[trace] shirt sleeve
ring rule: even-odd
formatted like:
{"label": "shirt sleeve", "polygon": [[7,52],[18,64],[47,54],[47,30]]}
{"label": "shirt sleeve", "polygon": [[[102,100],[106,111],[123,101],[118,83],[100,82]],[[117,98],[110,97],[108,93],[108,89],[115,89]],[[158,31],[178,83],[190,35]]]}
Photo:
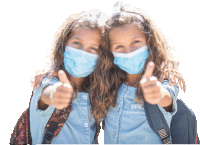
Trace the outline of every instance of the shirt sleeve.
{"label": "shirt sleeve", "polygon": [[179,86],[171,86],[169,85],[169,81],[168,80],[165,80],[162,82],[162,86],[168,90],[172,98],[173,103],[172,106],[172,112],[166,112],[164,108],[159,105],[158,105],[160,109],[163,113],[165,115],[171,115],[172,116],[176,114],[177,110],[177,104],[176,100],[177,102],[177,98],[179,91]]}
{"label": "shirt sleeve", "polygon": [[55,84],[56,83],[60,81],[56,78],[54,76],[51,81],[50,81],[48,77],[46,75],[42,81],[40,86],[37,90],[33,91],[33,97],[31,101],[32,101],[34,102],[30,103],[34,105],[34,108],[37,114],[44,115],[42,116],[52,114],[55,108],[54,105],[49,105],[47,109],[45,110],[40,110],[38,107],[38,102],[40,98],[41,94],[43,90],[46,86]]}

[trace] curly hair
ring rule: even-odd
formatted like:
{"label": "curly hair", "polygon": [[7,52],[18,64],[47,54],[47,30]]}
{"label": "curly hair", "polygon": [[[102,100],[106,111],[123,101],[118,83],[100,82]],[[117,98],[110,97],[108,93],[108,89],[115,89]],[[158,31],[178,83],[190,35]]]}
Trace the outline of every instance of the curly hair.
{"label": "curly hair", "polygon": [[[119,68],[118,66],[114,64],[114,57],[111,50],[110,46],[109,33],[112,29],[134,23],[135,23],[146,36],[146,42],[150,53],[148,58],[145,64],[145,69],[141,73],[139,80],[135,83],[138,88],[136,94],[137,98],[133,102],[137,101],[140,105],[144,100],[144,98],[142,90],[139,84],[140,79],[141,80],[147,65],[152,60],[155,64],[155,68],[152,74],[157,77],[161,83],[164,79],[168,79],[171,85],[179,84],[179,85],[184,92],[186,89],[185,82],[178,68],[179,66],[179,61],[177,61],[175,56],[170,52],[174,49],[168,45],[167,40],[160,29],[156,26],[147,14],[143,11],[139,9],[132,7],[129,5],[123,5],[120,10],[122,12],[128,13],[131,15],[124,15],[121,13],[116,13],[111,16],[106,22],[105,26],[104,43],[104,47],[107,49],[101,57],[101,62],[97,63],[98,69],[94,73],[99,75],[96,75],[99,82],[93,85],[91,88],[96,91],[95,95],[90,99],[94,99],[91,105],[94,109],[93,115],[97,115],[98,120],[104,118],[109,109],[116,106],[117,96],[118,91],[124,81],[125,81],[127,73]],[[143,21],[136,16],[130,14],[134,13],[142,17]],[[97,88],[101,88],[102,92]]]}
{"label": "curly hair", "polygon": [[[73,88],[75,93],[75,98],[74,96],[73,100],[77,98],[77,94],[78,90],[75,84],[72,80],[72,76],[65,70],[64,63],[63,64],[64,57],[63,55],[65,51],[66,44],[68,40],[75,30],[82,27],[90,29],[90,30],[99,31],[102,36],[103,36],[103,28],[99,26],[97,22],[89,19],[87,19],[91,17],[90,13],[84,12],[83,13],[70,15],[59,29],[55,37],[52,50],[53,52],[51,57],[52,57],[51,63],[52,67],[51,68],[56,72],[58,72],[58,70],[63,70],[66,74]],[[89,93],[90,99],[91,104],[94,104],[94,99],[90,97],[92,97],[94,96],[95,92],[103,92],[102,88],[98,88],[94,90],[92,86],[96,85],[95,84],[101,82],[97,79],[101,79],[101,78],[98,73],[97,73],[92,72],[89,76],[85,77],[81,85],[83,89],[84,92],[88,92]],[[92,105],[91,108],[91,113],[93,112],[95,119],[97,123],[97,128],[95,136],[95,140],[97,143],[97,140],[100,130],[99,120],[96,113],[94,105]],[[102,52],[105,52],[104,47],[100,44],[98,51],[98,54],[102,54]],[[95,71],[97,67],[99,67],[100,58],[102,57],[98,57],[97,64],[95,67]],[[90,119],[93,116],[91,115]]]}

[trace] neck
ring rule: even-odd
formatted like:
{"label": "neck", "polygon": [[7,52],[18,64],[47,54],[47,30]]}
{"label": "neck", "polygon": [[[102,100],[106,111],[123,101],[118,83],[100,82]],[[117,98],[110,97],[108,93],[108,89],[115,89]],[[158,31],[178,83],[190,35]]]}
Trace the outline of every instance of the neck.
{"label": "neck", "polygon": [[82,84],[82,83],[84,79],[84,77],[79,78],[73,77],[71,79],[75,84],[78,90],[78,92],[82,92],[83,91]]}
{"label": "neck", "polygon": [[125,83],[127,86],[131,86],[137,88],[138,87],[141,75],[141,73],[139,74],[128,74],[127,72],[126,76]]}

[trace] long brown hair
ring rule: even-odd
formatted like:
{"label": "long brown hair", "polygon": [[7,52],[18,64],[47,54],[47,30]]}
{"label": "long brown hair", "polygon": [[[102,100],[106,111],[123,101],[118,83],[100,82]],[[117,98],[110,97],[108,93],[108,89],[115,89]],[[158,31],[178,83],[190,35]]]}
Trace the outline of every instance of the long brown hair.
{"label": "long brown hair", "polygon": [[[185,82],[178,68],[179,67],[179,63],[171,52],[173,48],[169,46],[167,41],[161,30],[156,26],[147,14],[143,11],[139,9],[132,7],[129,5],[123,5],[120,10],[122,12],[129,13],[130,15],[125,15],[119,12],[114,14],[107,21],[105,25],[104,42],[105,43],[104,47],[108,49],[101,57],[101,64],[99,64],[98,71],[94,72],[103,79],[97,79],[101,81],[92,86],[93,90],[97,90],[96,96],[92,96],[96,99],[92,103],[93,108],[95,108],[93,114],[96,115],[98,119],[104,118],[106,114],[110,108],[116,106],[117,96],[118,91],[120,87],[125,80],[126,72],[122,70],[116,65],[114,63],[114,57],[111,51],[110,44],[109,36],[109,32],[114,28],[121,27],[133,23],[137,25],[146,36],[147,44],[150,53],[148,58],[145,64],[145,70],[148,63],[152,60],[155,64],[155,68],[153,74],[155,76],[162,82],[164,79],[168,79],[171,85],[179,84],[182,90],[186,90]],[[143,93],[138,81],[136,83],[138,88],[136,94],[137,98],[134,100],[141,104],[144,100]],[[142,17],[143,21],[136,16],[131,15],[132,12]],[[99,92],[98,88],[102,88],[103,92]],[[144,72],[142,70],[140,81]]]}
{"label": "long brown hair", "polygon": [[[91,30],[98,30],[102,35],[103,37],[103,28],[99,26],[97,22],[91,19],[90,20],[91,14],[87,12],[82,12],[84,13],[70,15],[59,29],[55,37],[54,43],[53,45],[52,62],[54,71],[63,70],[66,74],[70,82],[73,87],[75,94],[76,94],[73,100],[77,98],[77,88],[75,84],[71,79],[71,76],[65,69],[63,61],[64,57],[63,55],[65,50],[66,44],[68,40],[73,33],[77,28],[83,27],[87,28]],[[91,104],[94,104],[94,99],[92,98],[96,92],[103,92],[102,88],[96,88],[91,86],[93,86],[97,83],[99,83],[101,78],[100,74],[96,73],[93,72],[83,80],[82,86],[84,92],[88,92],[90,97],[90,100]],[[95,136],[95,140],[97,143],[97,138],[100,131],[99,119],[98,118],[96,113],[94,105],[91,105],[91,112],[95,112],[94,114],[95,119],[98,123],[97,124],[97,128]],[[105,50],[101,43],[98,50],[98,54],[102,54]],[[96,71],[98,66],[99,68],[101,57],[98,57],[97,64],[95,68]]]}

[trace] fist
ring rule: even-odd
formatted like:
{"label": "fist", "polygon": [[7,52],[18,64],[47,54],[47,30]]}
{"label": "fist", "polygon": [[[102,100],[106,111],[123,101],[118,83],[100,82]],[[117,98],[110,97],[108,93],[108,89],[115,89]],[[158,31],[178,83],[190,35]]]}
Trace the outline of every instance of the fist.
{"label": "fist", "polygon": [[144,75],[142,76],[142,80],[140,81],[140,85],[142,89],[144,96],[145,101],[149,103],[154,105],[160,103],[160,102],[163,98],[162,90],[162,86],[160,82],[158,81],[157,77],[153,76],[152,76],[155,65],[153,62],[149,62],[145,71]]}
{"label": "fist", "polygon": [[56,109],[60,110],[65,108],[68,107],[71,101],[71,99],[73,95],[73,89],[64,71],[63,70],[59,70],[58,73],[58,75],[60,82],[57,83],[53,85],[51,95],[51,99]]}

